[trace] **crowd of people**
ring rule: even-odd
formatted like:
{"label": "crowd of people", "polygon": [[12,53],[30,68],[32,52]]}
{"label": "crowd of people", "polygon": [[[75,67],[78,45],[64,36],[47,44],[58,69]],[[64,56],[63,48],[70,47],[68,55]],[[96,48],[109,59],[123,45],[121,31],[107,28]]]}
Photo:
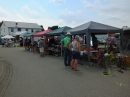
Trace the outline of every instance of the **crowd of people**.
{"label": "crowd of people", "polygon": [[[45,56],[47,53],[47,49],[48,47],[52,47],[56,45],[60,45],[59,46],[61,50],[61,48],[60,44],[61,45],[63,46],[64,60],[64,65],[67,66],[71,66],[72,68],[72,70],[78,71],[79,69],[77,67],[78,61],[80,57],[80,44],[85,40],[80,41],[80,38],[77,34],[76,36],[72,38],[72,37],[71,33],[67,33],[66,35],[67,36],[62,39],[59,39],[61,38],[56,39],[53,37],[43,37],[39,40],[36,42],[35,40],[32,46],[31,42],[31,38],[29,39],[26,38],[24,44],[25,47],[28,47],[28,51],[31,47],[32,50],[32,47],[36,46],[37,51],[39,52],[41,57]],[[110,34],[108,39],[107,40],[107,41],[110,45],[110,50],[113,50],[113,47],[116,47],[116,37],[115,39],[114,34]],[[94,35],[96,34],[91,34],[92,40],[92,44],[91,49],[94,50],[98,50],[98,41],[96,36]],[[3,39],[1,40],[2,46],[2,47],[7,46],[5,47],[10,47],[12,43],[15,43],[15,40],[13,39]],[[21,46],[23,46],[23,38],[21,38],[20,41],[19,40]]]}
{"label": "crowd of people", "polygon": [[1,39],[2,48],[3,47],[10,47],[14,46],[15,40],[13,39]]}
{"label": "crowd of people", "polygon": [[[64,65],[67,66],[71,66],[72,68],[72,70],[78,71],[79,69],[77,68],[79,57],[80,59],[80,46],[79,37],[77,34],[71,42],[71,33],[67,33],[65,38],[61,40],[61,44],[63,45],[64,49]],[[107,39],[105,44],[109,43],[108,44],[110,45],[109,49],[110,47],[110,51],[111,51],[115,50],[112,48],[116,47],[116,37],[115,39],[114,34],[109,34],[109,38]],[[96,34],[91,34],[92,40],[92,45],[90,49],[91,50],[98,50],[98,44],[99,44],[96,36],[94,35]]]}

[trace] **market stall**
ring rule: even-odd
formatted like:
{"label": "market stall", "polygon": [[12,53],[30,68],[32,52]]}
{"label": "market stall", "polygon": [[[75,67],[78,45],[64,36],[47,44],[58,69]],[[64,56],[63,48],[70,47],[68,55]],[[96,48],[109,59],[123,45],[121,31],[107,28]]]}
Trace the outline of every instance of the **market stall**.
{"label": "market stall", "polygon": [[[32,49],[34,43],[34,39],[33,35],[41,31],[34,31],[36,32],[29,33],[25,33],[23,36],[23,46],[25,46],[25,49],[29,49],[28,48]],[[25,43],[25,38],[27,38],[30,37],[31,39],[31,43],[30,47],[24,45]]]}
{"label": "market stall", "polygon": [[5,39],[6,39],[6,41],[5,45],[9,47],[12,47],[10,46],[14,47],[14,41],[12,41],[12,39],[16,38],[9,35],[6,35],[0,38]]}
{"label": "market stall", "polygon": [[122,35],[122,29],[118,28],[103,24],[99,23],[97,23],[92,21],[87,23],[86,23],[82,25],[76,27],[70,30],[67,31],[74,35],[79,34],[85,34],[86,36],[87,46],[88,50],[87,54],[88,52],[88,57],[89,65],[90,67],[90,39],[91,33],[98,34],[106,34],[109,32],[107,31],[114,33],[121,33],[121,37]]}
{"label": "market stall", "polygon": [[[60,38],[60,39],[56,41],[60,42],[61,39],[63,39],[63,37],[67,32],[67,31],[71,29],[70,27],[64,26],[66,27],[62,27],[53,31],[44,35],[47,37],[52,36],[59,36]],[[61,57],[63,52],[62,51],[62,46],[59,44],[61,43],[58,43],[52,47],[48,47],[48,51],[52,51],[53,49],[54,52],[54,54],[58,54],[61,53]],[[55,47],[56,49],[55,51],[54,49]]]}

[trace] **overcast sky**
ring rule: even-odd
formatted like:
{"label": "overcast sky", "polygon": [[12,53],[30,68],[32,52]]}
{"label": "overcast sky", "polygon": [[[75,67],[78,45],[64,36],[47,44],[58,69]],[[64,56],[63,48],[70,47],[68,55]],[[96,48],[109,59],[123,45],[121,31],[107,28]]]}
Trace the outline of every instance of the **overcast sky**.
{"label": "overcast sky", "polygon": [[0,0],[0,21],[4,20],[22,22],[37,23],[40,25],[44,25],[42,26],[46,29],[49,27],[47,26],[52,26],[57,25],[61,27],[66,26],[75,27],[84,23],[86,23],[90,21],[93,21],[106,24],[109,25],[122,28],[124,26],[130,26],[130,0]]}

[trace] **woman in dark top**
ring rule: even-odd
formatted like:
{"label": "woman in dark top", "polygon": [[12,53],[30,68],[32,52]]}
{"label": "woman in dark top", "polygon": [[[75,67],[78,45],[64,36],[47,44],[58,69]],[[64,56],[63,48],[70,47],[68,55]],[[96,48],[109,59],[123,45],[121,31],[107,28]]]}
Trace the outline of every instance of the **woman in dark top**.
{"label": "woman in dark top", "polygon": [[94,50],[97,50],[98,48],[98,41],[96,36],[94,35],[96,34],[91,34],[92,40],[92,42]]}

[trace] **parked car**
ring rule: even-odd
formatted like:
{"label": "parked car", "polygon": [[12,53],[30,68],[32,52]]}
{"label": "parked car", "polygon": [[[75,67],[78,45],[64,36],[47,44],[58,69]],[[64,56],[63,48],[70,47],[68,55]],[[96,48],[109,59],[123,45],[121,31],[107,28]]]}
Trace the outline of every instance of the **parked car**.
{"label": "parked car", "polygon": [[97,39],[99,43],[106,43],[106,40],[104,39],[98,39],[100,38]]}

